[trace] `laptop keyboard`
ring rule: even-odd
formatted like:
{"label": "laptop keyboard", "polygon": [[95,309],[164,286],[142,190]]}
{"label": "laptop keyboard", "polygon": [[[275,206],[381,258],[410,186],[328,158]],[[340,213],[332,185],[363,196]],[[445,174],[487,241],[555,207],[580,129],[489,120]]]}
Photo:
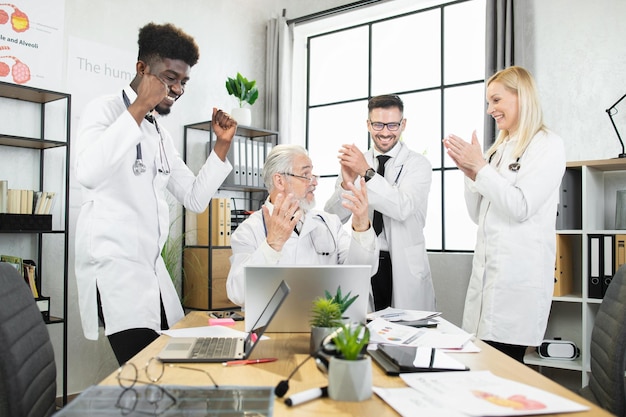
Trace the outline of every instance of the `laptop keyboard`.
{"label": "laptop keyboard", "polygon": [[208,359],[217,358],[226,358],[228,359],[236,357],[236,350],[238,337],[208,337],[204,338],[199,338],[196,343],[192,351],[191,358],[198,359],[204,358]]}

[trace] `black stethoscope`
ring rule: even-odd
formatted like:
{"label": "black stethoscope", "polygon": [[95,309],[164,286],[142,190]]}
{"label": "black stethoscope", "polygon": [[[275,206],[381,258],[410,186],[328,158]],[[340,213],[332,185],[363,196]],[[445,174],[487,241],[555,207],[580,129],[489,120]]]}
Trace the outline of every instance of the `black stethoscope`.
{"label": "black stethoscope", "polygon": [[[521,164],[519,163],[521,156],[517,157],[516,161],[510,164],[509,163],[508,169],[512,171],[513,172],[517,172],[520,170],[521,166]],[[494,155],[495,155],[495,151],[494,153],[490,155],[488,162],[490,164]]]}
{"label": "black stethoscope", "polygon": [[[154,125],[160,139],[159,144],[159,151],[161,164],[161,168],[158,169],[158,172],[166,175],[170,174],[171,170],[164,147],[163,138],[160,129],[156,120],[151,114],[147,114],[144,118]],[[136,144],[136,159],[132,167],[134,175],[138,176],[145,172],[147,168],[142,158],[142,152],[141,143]],[[127,109],[130,105],[130,101],[124,90],[122,91],[122,96]]]}
{"label": "black stethoscope", "polygon": [[[329,256],[337,251],[337,244],[334,236],[331,230],[326,221],[321,214],[318,214],[313,217],[313,219],[319,218],[325,226],[328,235],[331,238],[329,239],[325,236],[321,235],[327,233],[325,231],[319,232],[320,229],[316,227],[309,233],[309,237],[314,248],[317,254],[324,256]],[[267,229],[264,217],[261,213],[265,235],[267,237]],[[323,244],[328,242],[328,243],[332,242],[332,250],[329,244],[327,248]],[[300,235],[300,233],[295,229],[296,234]]]}

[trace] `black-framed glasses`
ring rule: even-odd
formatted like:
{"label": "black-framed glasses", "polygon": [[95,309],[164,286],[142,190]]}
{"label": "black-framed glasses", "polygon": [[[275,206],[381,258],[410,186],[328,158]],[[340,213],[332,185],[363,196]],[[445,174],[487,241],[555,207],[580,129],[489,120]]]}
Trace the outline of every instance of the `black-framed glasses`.
{"label": "black-framed glasses", "polygon": [[379,122],[374,122],[370,120],[369,121],[370,125],[374,131],[382,131],[386,126],[389,131],[397,131],[400,127],[404,119],[402,119],[398,122],[385,123]]}
{"label": "black-framed glasses", "polygon": [[[120,386],[125,389],[129,388],[133,388],[136,383],[151,384],[156,384],[161,380],[165,372],[166,365],[156,357],[152,357],[146,364],[143,369],[149,382],[141,381],[138,377],[140,372],[134,363],[128,362],[122,365],[118,370],[116,377]],[[218,385],[209,373],[202,369],[194,368],[180,365],[168,364],[167,366],[204,373],[208,377],[216,389]]]}
{"label": "black-framed glasses", "polygon": [[280,173],[280,174],[293,177],[302,179],[306,180],[311,184],[316,181],[317,181],[319,177],[316,175],[312,175],[309,177],[301,175],[291,174],[293,173],[282,172],[284,173]]}

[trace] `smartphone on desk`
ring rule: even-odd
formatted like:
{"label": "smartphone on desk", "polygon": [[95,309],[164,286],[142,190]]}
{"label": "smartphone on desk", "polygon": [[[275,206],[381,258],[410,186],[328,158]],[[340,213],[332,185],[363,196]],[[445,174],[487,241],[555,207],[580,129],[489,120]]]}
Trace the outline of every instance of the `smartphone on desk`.
{"label": "smartphone on desk", "polygon": [[209,311],[208,313],[209,317],[214,318],[230,318],[234,320],[235,321],[241,321],[245,318],[244,317],[241,313],[241,312],[234,310],[220,310],[216,311]]}

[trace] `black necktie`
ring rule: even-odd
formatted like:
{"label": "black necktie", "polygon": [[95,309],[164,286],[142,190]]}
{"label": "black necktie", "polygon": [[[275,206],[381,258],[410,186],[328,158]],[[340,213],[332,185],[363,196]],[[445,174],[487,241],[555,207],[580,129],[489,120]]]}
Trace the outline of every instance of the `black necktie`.
{"label": "black necktie", "polygon": [[[374,211],[373,216],[373,226],[377,236],[381,233],[383,226],[383,222],[382,215],[379,211]],[[379,162],[378,165],[377,173],[384,177],[385,171],[385,163],[392,157],[385,155],[378,155],[377,158]]]}

